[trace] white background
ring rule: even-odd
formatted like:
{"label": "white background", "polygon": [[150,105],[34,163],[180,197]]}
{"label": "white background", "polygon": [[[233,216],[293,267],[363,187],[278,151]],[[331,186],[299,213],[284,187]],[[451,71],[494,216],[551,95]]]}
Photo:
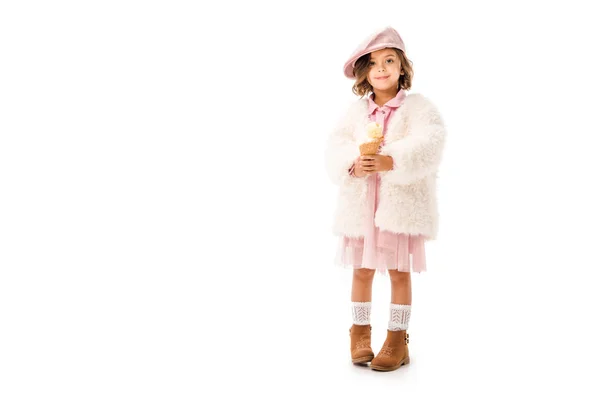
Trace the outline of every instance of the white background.
{"label": "white background", "polygon": [[[420,2],[233,2],[151,1],[53,2],[3,1],[0,6],[0,399],[80,399],[363,398],[598,398],[598,342],[598,202],[598,90],[597,19],[585,1]],[[428,248],[428,273],[414,276],[410,365],[389,373],[376,373],[349,363],[350,271],[332,266],[337,239],[330,234],[336,191],[324,172],[324,140],[349,102],[355,99],[341,66],[367,34],[389,24],[402,34],[415,70],[413,90],[429,97],[441,109],[449,134],[439,180],[440,238]],[[373,344],[376,352],[385,338],[390,284],[379,274],[375,280],[373,304]]]}

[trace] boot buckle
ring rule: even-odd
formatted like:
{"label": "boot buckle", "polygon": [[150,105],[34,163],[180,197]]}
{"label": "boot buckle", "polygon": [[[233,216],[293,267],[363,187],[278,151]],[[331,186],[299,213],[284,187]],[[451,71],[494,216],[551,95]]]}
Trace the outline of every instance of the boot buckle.
{"label": "boot buckle", "polygon": [[409,342],[409,335],[410,334],[406,333],[405,338],[405,344],[408,344]]}

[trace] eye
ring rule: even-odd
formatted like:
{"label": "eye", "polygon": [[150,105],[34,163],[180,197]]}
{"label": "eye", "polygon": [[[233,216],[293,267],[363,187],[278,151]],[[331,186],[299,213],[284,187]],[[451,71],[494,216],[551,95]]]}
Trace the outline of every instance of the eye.
{"label": "eye", "polygon": [[391,62],[389,63],[393,63],[393,59],[387,59],[386,61]]}

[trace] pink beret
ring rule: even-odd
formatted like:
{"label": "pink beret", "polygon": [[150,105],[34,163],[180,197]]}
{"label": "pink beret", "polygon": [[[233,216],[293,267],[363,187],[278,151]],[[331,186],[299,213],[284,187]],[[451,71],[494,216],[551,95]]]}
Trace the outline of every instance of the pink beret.
{"label": "pink beret", "polygon": [[386,28],[379,30],[371,35],[361,43],[346,62],[344,66],[344,74],[347,78],[354,79],[353,69],[357,60],[364,55],[372,52],[386,48],[396,48],[405,52],[405,46],[403,41],[398,32],[391,27],[386,27]]}

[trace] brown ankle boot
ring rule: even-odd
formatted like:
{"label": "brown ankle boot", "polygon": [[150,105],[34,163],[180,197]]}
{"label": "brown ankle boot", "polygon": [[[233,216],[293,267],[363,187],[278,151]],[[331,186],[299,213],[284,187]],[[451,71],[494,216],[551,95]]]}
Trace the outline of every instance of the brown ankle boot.
{"label": "brown ankle boot", "polygon": [[355,364],[362,364],[367,363],[373,359],[374,354],[371,348],[371,325],[359,325],[353,324],[350,329],[351,353],[352,362]]}
{"label": "brown ankle boot", "polygon": [[399,368],[401,365],[408,364],[410,362],[408,349],[409,335],[406,330],[398,331],[393,331],[387,330],[387,337],[382,348],[376,357],[371,362],[371,369],[379,371],[392,371]]}

